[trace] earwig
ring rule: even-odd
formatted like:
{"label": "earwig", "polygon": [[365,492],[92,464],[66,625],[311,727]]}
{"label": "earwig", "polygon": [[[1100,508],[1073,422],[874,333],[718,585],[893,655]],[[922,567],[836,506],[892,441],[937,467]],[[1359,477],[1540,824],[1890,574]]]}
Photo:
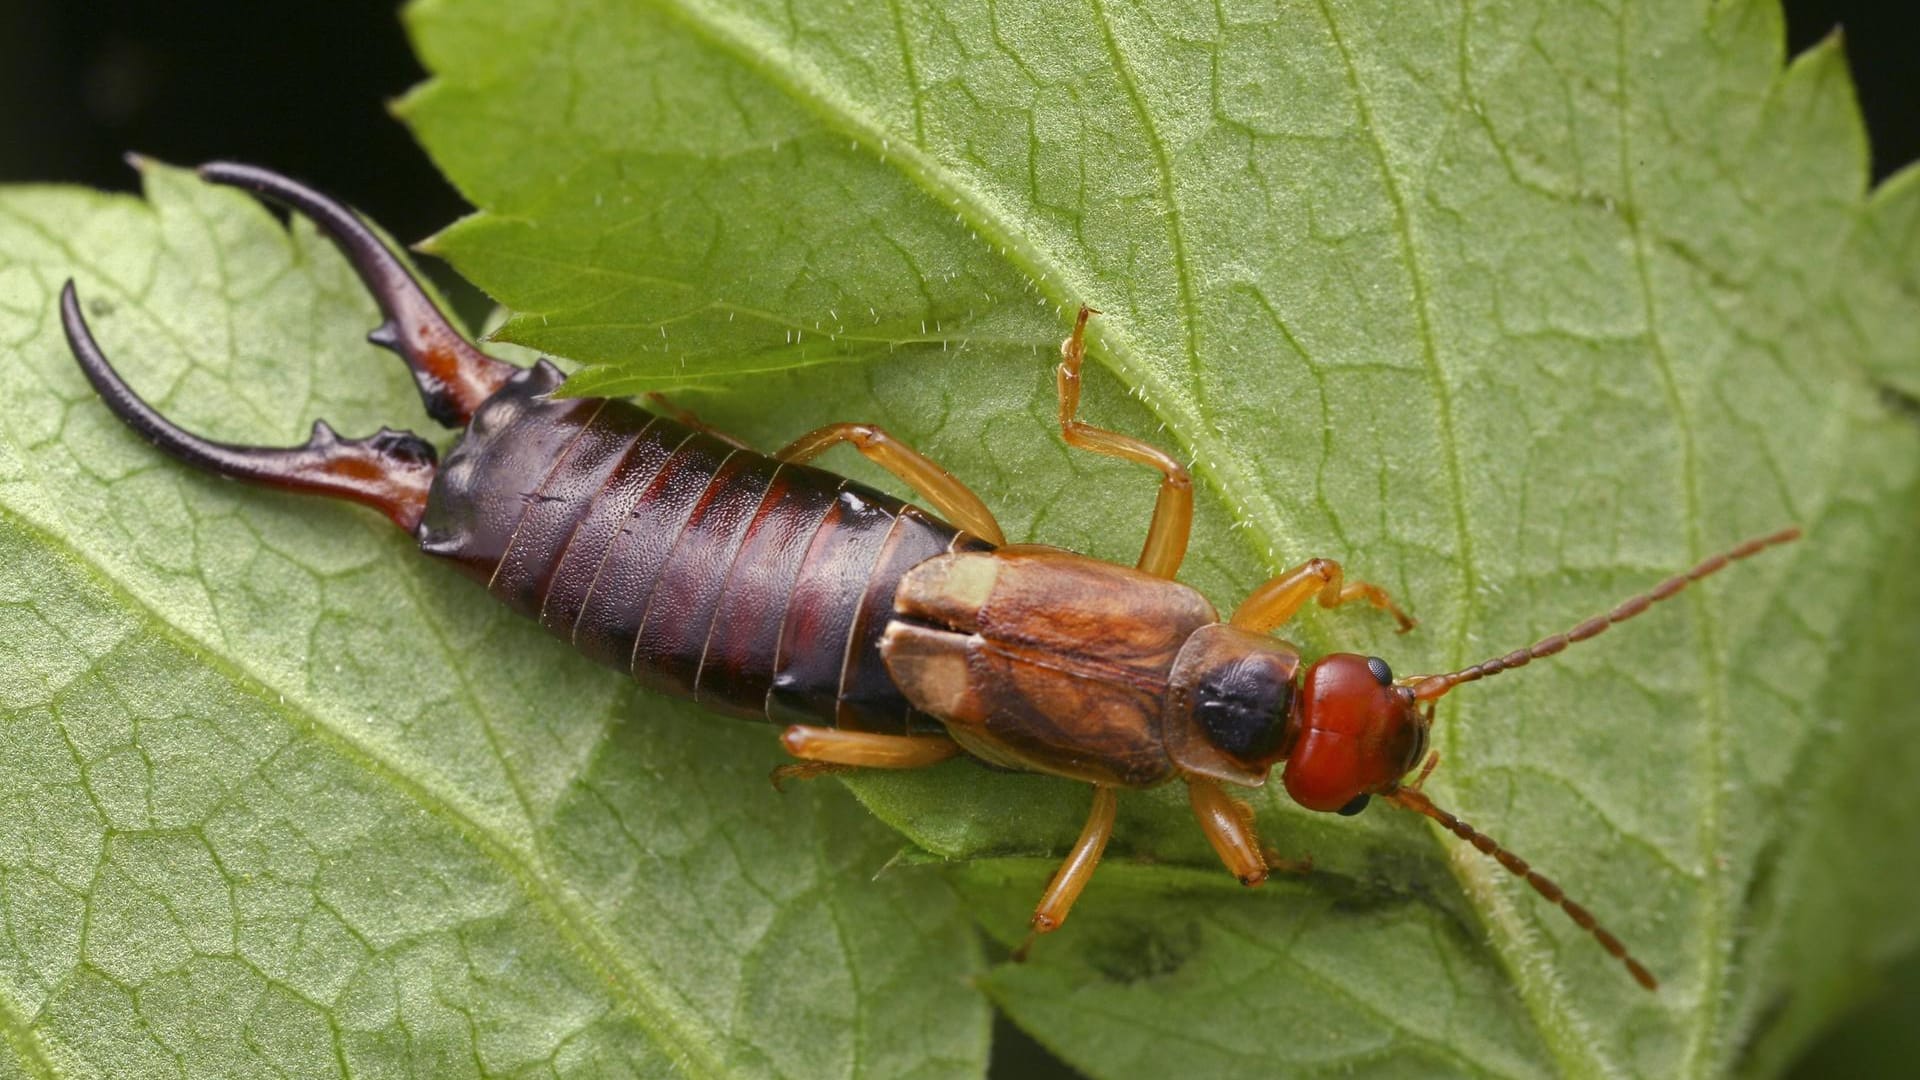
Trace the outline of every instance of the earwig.
{"label": "earwig", "polygon": [[[1227,868],[1254,886],[1270,872],[1248,807],[1220,786],[1261,787],[1278,764],[1286,794],[1308,810],[1356,815],[1375,797],[1426,817],[1494,859],[1562,909],[1651,991],[1658,982],[1614,934],[1527,862],[1431,801],[1421,788],[1438,759],[1426,751],[1436,701],[1459,686],[1550,656],[1637,615],[1729,564],[1800,536],[1795,527],[1742,543],[1563,633],[1457,671],[1396,679],[1382,659],[1338,652],[1304,664],[1299,650],[1268,635],[1311,601],[1327,609],[1364,601],[1410,629],[1415,624],[1378,585],[1347,579],[1339,562],[1313,558],[1255,589],[1224,622],[1206,598],[1174,580],[1186,550],[1193,509],[1188,469],[1156,446],[1076,419],[1089,308],[1081,308],[1055,374],[1062,438],[1071,445],[1157,469],[1160,490],[1138,565],[1129,568],[1049,547],[1007,544],[989,508],[951,474],[875,425],[839,423],[807,434],[768,457],[667,408],[664,416],[619,399],[555,397],[564,375],[546,360],[524,369],[487,356],[450,325],[402,262],[350,208],[283,176],[256,167],[216,162],[198,170],[205,181],[244,188],[310,217],[345,256],[386,317],[368,339],[405,361],[434,420],[467,432],[443,462],[419,435],[389,430],[345,440],[320,421],[305,445],[279,449],[214,443],[175,426],[132,391],[94,342],[71,280],[61,294],[61,320],[75,359],[110,411],[164,452],[213,474],[364,503],[576,649],[653,687],[726,713],[783,724],[782,745],[797,761],[776,771],[776,781],[856,768],[919,769],[963,754],[997,767],[1052,774],[1093,785],[1093,811],[1033,914],[1028,941],[1060,927],[1093,873],[1113,829],[1118,791],[1184,781],[1197,822]],[[807,463],[844,442],[906,483],[932,512]]]}

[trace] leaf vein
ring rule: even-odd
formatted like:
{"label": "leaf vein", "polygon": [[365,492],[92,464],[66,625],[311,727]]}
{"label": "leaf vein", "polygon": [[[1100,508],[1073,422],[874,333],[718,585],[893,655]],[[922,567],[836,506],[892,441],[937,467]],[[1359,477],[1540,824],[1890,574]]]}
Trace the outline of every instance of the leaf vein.
{"label": "leaf vein", "polygon": [[370,746],[320,716],[292,704],[243,667],[206,648],[200,640],[168,620],[101,563],[63,537],[55,536],[8,504],[0,503],[0,516],[31,535],[48,551],[63,551],[71,561],[112,594],[123,609],[143,615],[152,632],[197,658],[236,689],[329,745],[429,814],[453,828],[513,881],[523,895],[588,968],[596,972],[622,1010],[702,1075],[719,1077],[726,1073],[708,1052],[704,1040],[692,1036],[694,1021],[669,1007],[647,984],[640,969],[588,915],[569,890],[549,880],[531,855],[484,824],[484,818],[458,794],[412,776],[377,748]]}

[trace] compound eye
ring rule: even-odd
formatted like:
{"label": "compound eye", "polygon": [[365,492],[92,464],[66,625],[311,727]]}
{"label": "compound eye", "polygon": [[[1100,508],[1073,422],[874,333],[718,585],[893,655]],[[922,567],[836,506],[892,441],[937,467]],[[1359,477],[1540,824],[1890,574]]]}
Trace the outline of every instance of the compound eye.
{"label": "compound eye", "polygon": [[1367,657],[1366,666],[1375,679],[1383,686],[1390,686],[1393,680],[1393,674],[1387,662],[1377,657]]}
{"label": "compound eye", "polygon": [[1366,794],[1361,794],[1338,809],[1337,813],[1342,816],[1354,816],[1365,810],[1369,804],[1372,795]]}

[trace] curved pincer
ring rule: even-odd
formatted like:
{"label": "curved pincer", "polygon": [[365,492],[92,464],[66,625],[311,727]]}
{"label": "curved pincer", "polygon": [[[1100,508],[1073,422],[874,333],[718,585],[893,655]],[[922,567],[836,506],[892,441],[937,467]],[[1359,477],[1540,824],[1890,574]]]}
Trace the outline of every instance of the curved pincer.
{"label": "curved pincer", "polygon": [[208,440],[174,425],[132,390],[104,356],[84,319],[72,280],[61,290],[60,319],[75,359],[110,411],[149,441],[178,460],[213,473],[291,491],[317,493],[358,502],[380,510],[408,533],[417,532],[437,464],[434,447],[415,434],[385,429],[364,439],[343,440],[323,422],[316,422],[309,442],[292,448],[247,447]]}

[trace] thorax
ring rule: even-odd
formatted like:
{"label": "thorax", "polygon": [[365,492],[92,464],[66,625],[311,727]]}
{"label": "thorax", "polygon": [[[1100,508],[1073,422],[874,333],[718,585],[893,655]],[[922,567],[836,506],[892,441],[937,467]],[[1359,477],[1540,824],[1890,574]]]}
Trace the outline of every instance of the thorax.
{"label": "thorax", "polygon": [[915,707],[939,718],[965,750],[993,764],[1127,787],[1148,787],[1174,776],[1161,728],[1171,670],[1192,632],[1218,620],[1212,605],[1194,589],[1126,567],[1047,547],[1015,546],[987,552],[946,555],[923,562],[903,577],[895,596],[894,619],[882,639],[882,654],[894,681]]}

